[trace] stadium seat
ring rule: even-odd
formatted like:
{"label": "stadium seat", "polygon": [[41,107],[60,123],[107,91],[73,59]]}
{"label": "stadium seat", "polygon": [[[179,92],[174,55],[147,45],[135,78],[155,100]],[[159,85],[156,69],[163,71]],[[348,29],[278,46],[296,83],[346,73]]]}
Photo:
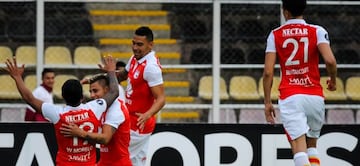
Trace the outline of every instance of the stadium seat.
{"label": "stadium seat", "polygon": [[353,77],[349,77],[346,81],[345,86],[345,91],[346,95],[350,98],[349,99],[356,101],[360,101],[360,86],[359,88],[360,82],[360,76],[351,76]]}
{"label": "stadium seat", "polygon": [[241,109],[239,115],[239,123],[244,124],[265,124],[267,123],[265,117],[264,110],[258,109]]}
{"label": "stadium seat", "polygon": [[[45,35],[44,37],[46,42],[51,43],[62,43],[66,42],[65,31],[64,33],[64,28],[66,28],[66,20],[62,18],[56,17],[52,17],[50,18],[46,18],[45,21],[44,30],[45,28]],[[45,15],[47,14],[46,12]]]}
{"label": "stadium seat", "polygon": [[356,50],[352,49],[338,49],[335,53],[336,59],[338,64],[358,64],[360,60],[360,57]]}
{"label": "stadium seat", "polygon": [[266,38],[265,31],[259,20],[252,19],[250,20],[244,20],[239,22],[238,27],[239,27],[238,31],[237,31],[240,38],[243,42],[265,42],[266,40]]}
{"label": "stadium seat", "polygon": [[61,46],[50,46],[45,49],[45,56],[44,61],[45,59],[45,64],[50,64],[55,65],[53,64],[64,65],[72,65],[72,59],[70,51],[67,47]]}
{"label": "stadium seat", "polygon": [[4,19],[0,19],[0,43],[4,43],[8,42],[8,38],[6,26],[7,25],[5,20]]}
{"label": "stadium seat", "polygon": [[332,101],[343,101],[347,100],[347,97],[345,93],[343,81],[338,77],[336,79],[336,84],[337,90],[335,91],[330,91],[325,88],[327,88],[327,84],[326,84],[328,77],[326,76],[322,76],[320,80],[320,83],[323,88],[323,92],[325,97],[325,100]]}
{"label": "stadium seat", "polygon": [[204,48],[196,48],[192,50],[190,58],[190,63],[195,64],[211,64],[212,62],[212,53],[210,49]]}
{"label": "stadium seat", "polygon": [[185,21],[181,24],[181,29],[183,30],[182,35],[181,37],[184,42],[189,43],[204,43],[209,41],[211,37],[211,32],[210,34],[209,29],[204,21],[198,19],[192,18],[194,19],[189,19]]}
{"label": "stadium seat", "polygon": [[71,19],[68,23],[66,28],[65,29],[65,33],[67,40],[71,43],[85,43],[91,45],[92,45],[95,43],[93,26],[91,22],[88,18],[77,18],[75,19]]}
{"label": "stadium seat", "polygon": [[229,90],[230,97],[235,100],[259,100],[260,98],[260,96],[258,92],[256,81],[253,77],[249,76],[233,76],[230,81]]}
{"label": "stadium seat", "polygon": [[17,89],[15,81],[12,79],[10,75],[0,75],[0,94],[0,99],[21,99],[21,96]]}
{"label": "stadium seat", "polygon": [[62,88],[63,83],[69,79],[79,79],[76,76],[67,74],[58,74],[60,75],[56,75],[54,81],[53,93],[56,98],[59,99],[63,99],[62,96],[61,88]]}
{"label": "stadium seat", "polygon": [[244,64],[245,62],[245,55],[243,50],[239,48],[227,48],[222,51],[220,59],[222,64]]}
{"label": "stadium seat", "polygon": [[36,27],[35,22],[33,18],[18,18],[14,19],[11,19],[8,26],[7,30],[9,38],[14,42],[19,42],[23,43],[23,42],[27,43],[31,43],[35,42],[35,37]]}
{"label": "stadium seat", "polygon": [[237,26],[234,22],[230,21],[224,21],[221,25],[221,37],[222,43],[231,43],[235,42],[240,39],[239,38],[236,32],[237,32]]}
{"label": "stadium seat", "polygon": [[[213,90],[212,92],[213,84],[213,77],[211,76],[204,76],[200,78],[199,85],[198,95],[201,99],[208,100],[212,100],[213,96]],[[224,79],[221,76],[220,81],[220,99],[223,100],[227,100],[229,99],[229,95],[227,91],[227,87]]]}
{"label": "stadium seat", "polygon": [[35,46],[20,46],[16,49],[15,54],[17,61],[18,64],[33,65],[35,65],[37,63],[36,60],[37,59],[36,48]]}
{"label": "stadium seat", "polygon": [[326,123],[329,124],[355,124],[355,115],[353,110],[327,110],[326,117]]}
{"label": "stadium seat", "polygon": [[76,48],[74,54],[74,64],[77,65],[94,65],[101,64],[101,54],[98,48],[91,46],[80,46]]}
{"label": "stadium seat", "polygon": [[255,49],[251,51],[250,52],[247,56],[247,63],[250,64],[264,64],[265,60],[265,50],[263,49]]}
{"label": "stadium seat", "polygon": [[37,83],[37,79],[35,74],[33,74],[25,76],[24,81],[25,84],[27,88],[31,90],[32,91],[36,88],[38,84]]}
{"label": "stadium seat", "polygon": [[11,49],[9,47],[5,46],[0,46],[0,62],[2,63],[6,61],[6,59],[11,59],[13,57],[13,53]]}
{"label": "stadium seat", "polygon": [[[90,99],[90,94],[89,89],[90,91],[90,85],[88,84],[82,84],[84,96],[85,97],[89,99]],[[83,79],[88,78],[90,78],[94,75],[87,75],[83,77]]]}
{"label": "stadium seat", "polygon": [[[271,92],[271,100],[277,100],[280,94],[278,88],[279,88],[280,82],[281,81],[279,76],[274,76],[273,81]],[[261,98],[264,98],[263,81],[263,77],[262,76],[259,80],[258,85],[258,91]]]}

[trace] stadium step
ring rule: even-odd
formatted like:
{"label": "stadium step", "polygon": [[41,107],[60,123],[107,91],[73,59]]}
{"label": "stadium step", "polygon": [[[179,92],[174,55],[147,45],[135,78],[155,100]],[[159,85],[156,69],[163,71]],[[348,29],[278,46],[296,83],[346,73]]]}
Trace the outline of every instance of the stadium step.
{"label": "stadium step", "polygon": [[[127,39],[121,38],[100,38],[99,40],[99,44],[102,51],[103,52],[132,52],[131,46],[132,42],[132,38],[125,38]],[[158,52],[181,52],[181,47],[177,40],[173,39],[161,38],[155,38],[154,42],[155,44],[155,51]],[[133,33],[134,32],[130,33],[133,34]]]}
{"label": "stadium step", "polygon": [[114,0],[114,3],[110,3],[106,2],[102,3],[100,2],[90,3],[86,3],[86,7],[90,10],[140,10],[138,9],[147,10],[161,10],[162,8],[162,4],[154,3],[146,3],[141,4],[137,3],[133,4],[129,3],[123,3],[115,2]]}
{"label": "stadium step", "polygon": [[194,97],[190,96],[166,96],[166,102],[169,103],[195,103],[196,101]]}
{"label": "stadium step", "polygon": [[[156,54],[158,57],[162,65],[163,64],[180,64],[180,54],[176,52],[157,52]],[[127,62],[128,60],[133,54],[132,52],[103,52],[103,55],[113,55],[111,56],[117,59],[122,61]]]}
{"label": "stadium step", "polygon": [[143,11],[135,10],[90,10],[90,13],[91,19],[94,23],[101,24],[107,24],[110,19],[112,23],[121,24],[136,24],[140,22],[143,24],[167,24],[168,22],[167,17],[168,13],[167,11],[157,10],[141,10]]}
{"label": "stadium step", "polygon": [[162,110],[161,112],[157,114],[158,119],[160,114],[161,122],[166,123],[172,123],[191,122],[199,122],[201,114],[200,111],[196,110]]}
{"label": "stadium step", "polygon": [[[122,38],[129,38],[133,37],[133,33],[135,29],[139,27],[147,24],[98,24],[93,22],[94,35],[98,38],[107,38],[111,37]],[[171,29],[170,25],[166,24],[150,24],[146,26],[148,26],[152,29],[157,38],[170,38]]]}

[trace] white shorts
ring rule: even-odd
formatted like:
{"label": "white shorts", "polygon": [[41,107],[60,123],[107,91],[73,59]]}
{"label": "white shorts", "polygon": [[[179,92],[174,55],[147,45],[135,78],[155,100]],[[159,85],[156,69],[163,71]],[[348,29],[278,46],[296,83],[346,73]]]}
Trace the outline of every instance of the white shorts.
{"label": "white shorts", "polygon": [[283,100],[279,100],[279,107],[281,119],[287,135],[290,140],[294,140],[304,134],[308,137],[315,138],[319,138],[321,129],[324,123],[325,111],[325,107],[324,98],[314,95],[297,94],[299,95],[294,95],[287,98]]}
{"label": "white shorts", "polygon": [[131,130],[130,131],[130,145],[129,147],[130,157],[133,166],[145,166],[147,153],[151,134],[141,134],[135,131]]}

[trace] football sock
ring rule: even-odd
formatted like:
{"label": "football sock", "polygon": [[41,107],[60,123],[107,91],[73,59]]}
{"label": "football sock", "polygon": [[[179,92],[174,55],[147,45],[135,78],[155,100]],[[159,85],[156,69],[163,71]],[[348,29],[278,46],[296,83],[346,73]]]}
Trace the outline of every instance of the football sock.
{"label": "football sock", "polygon": [[318,152],[316,148],[308,148],[307,152],[311,166],[320,166],[320,160],[318,156]]}
{"label": "football sock", "polygon": [[310,166],[310,161],[309,163],[308,155],[304,152],[299,152],[295,154],[294,157],[295,166]]}

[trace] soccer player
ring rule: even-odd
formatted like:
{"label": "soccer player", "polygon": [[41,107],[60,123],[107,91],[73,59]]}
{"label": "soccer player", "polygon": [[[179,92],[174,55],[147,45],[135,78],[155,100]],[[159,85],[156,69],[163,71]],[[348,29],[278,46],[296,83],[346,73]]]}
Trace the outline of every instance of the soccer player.
{"label": "soccer player", "polygon": [[[35,97],[47,103],[54,103],[53,100],[53,94],[52,92],[54,83],[55,73],[53,70],[49,69],[44,69],[42,72],[42,84],[39,86],[32,92]],[[44,118],[44,117],[41,113],[37,113],[32,107],[28,106],[26,109],[25,117],[25,121],[33,121],[44,122],[48,122],[48,120]]]}
{"label": "soccer player", "polygon": [[131,121],[130,142],[130,148],[129,146],[131,160],[134,166],[141,166],[145,165],[150,136],[155,128],[156,121],[155,114],[161,110],[165,104],[165,97],[162,74],[161,66],[158,59],[153,51],[154,39],[152,30],[146,26],[142,26],[136,29],[132,41],[132,47],[133,55],[129,60],[124,70],[120,71],[118,79],[121,81],[127,79],[126,98],[126,105],[129,111]]}
{"label": "soccer player", "polygon": [[281,82],[279,86],[280,95],[278,103],[284,128],[292,149],[295,166],[319,166],[320,162],[316,146],[324,121],[325,109],[323,90],[320,84],[320,77],[318,65],[320,55],[324,60],[329,78],[327,82],[327,89],[331,91],[336,90],[337,63],[329,44],[329,37],[327,32],[322,26],[307,24],[303,18],[303,13],[306,7],[306,0],[282,0],[282,8],[286,23],[272,31],[268,36],[267,43],[263,76],[265,113],[266,119],[269,123],[274,123],[275,112],[270,97],[271,89],[274,72],[274,66],[277,58],[280,65],[281,73]]}
{"label": "soccer player", "polygon": [[[118,99],[110,106],[101,120],[102,126],[102,133],[88,133],[88,139],[101,144],[100,149],[100,159],[97,166],[132,166],[129,154],[130,130],[130,121],[129,114],[124,101],[119,95]],[[98,99],[103,97],[109,90],[109,81],[107,75],[96,75],[90,79],[90,97],[93,99]],[[76,136],[82,138],[86,136],[87,132],[74,125],[63,125],[61,132],[67,136]]]}
{"label": "soccer player", "polygon": [[96,164],[96,157],[95,144],[85,140],[88,138],[88,134],[84,135],[85,139],[80,139],[77,137],[65,137],[61,134],[59,129],[62,124],[75,124],[89,133],[93,132],[97,132],[99,126],[100,128],[100,117],[118,96],[118,87],[115,72],[115,63],[114,59],[110,57],[106,57],[104,63],[106,64],[101,69],[108,71],[110,82],[110,91],[101,99],[94,100],[84,104],[81,103],[83,96],[82,86],[78,80],[72,79],[66,81],[62,86],[62,96],[65,100],[66,106],[60,106],[49,103],[46,103],[34,97],[29,89],[27,89],[22,78],[22,75],[24,71],[24,64],[18,69],[15,56],[12,61],[8,59],[6,63],[7,68],[5,69],[15,81],[22,98],[38,112],[43,114],[45,118],[49,119],[50,122],[54,123],[55,132],[58,146],[58,151],[56,157],[56,165],[61,166],[91,166]]}

